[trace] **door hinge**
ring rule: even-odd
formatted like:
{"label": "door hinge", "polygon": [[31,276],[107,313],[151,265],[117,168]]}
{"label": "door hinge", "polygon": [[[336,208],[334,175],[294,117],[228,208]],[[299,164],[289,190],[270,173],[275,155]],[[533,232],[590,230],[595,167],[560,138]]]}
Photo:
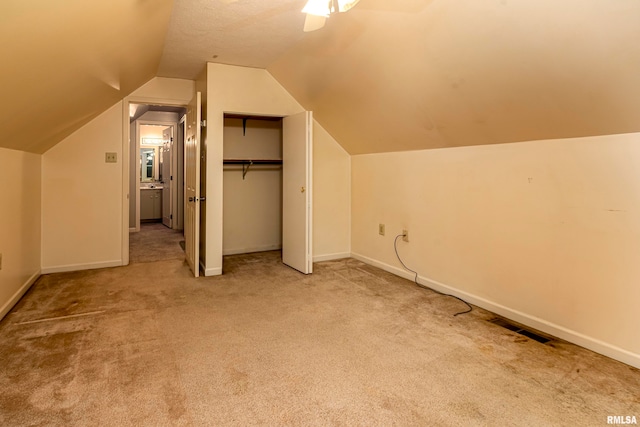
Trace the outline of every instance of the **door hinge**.
{"label": "door hinge", "polygon": [[170,180],[173,180],[173,176],[170,176]]}
{"label": "door hinge", "polygon": [[170,219],[173,219],[173,214],[170,214]]}
{"label": "door hinge", "polygon": [[200,126],[204,128],[206,128],[206,120],[202,120],[200,123]]}

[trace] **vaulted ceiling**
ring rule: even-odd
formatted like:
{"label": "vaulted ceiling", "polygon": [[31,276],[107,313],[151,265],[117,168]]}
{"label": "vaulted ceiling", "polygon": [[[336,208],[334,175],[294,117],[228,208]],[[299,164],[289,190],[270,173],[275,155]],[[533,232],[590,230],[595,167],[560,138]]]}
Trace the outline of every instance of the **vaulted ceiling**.
{"label": "vaulted ceiling", "polygon": [[325,32],[312,33],[270,66],[269,70],[306,108],[314,110],[316,116],[350,153],[359,153],[486,144],[640,131],[640,0],[535,0],[424,0],[410,3],[423,5],[417,10],[379,11],[355,8],[333,20]]}
{"label": "vaulted ceiling", "polygon": [[1,0],[0,5],[0,50],[0,92],[2,99],[0,114],[1,147],[41,153],[57,143],[156,75],[173,4],[173,0],[119,0],[97,1],[75,0],[54,1],[48,0]]}
{"label": "vaulted ceiling", "polygon": [[0,70],[0,92],[4,101],[0,109],[0,130],[4,131],[0,146],[42,153],[154,76],[194,79],[208,61],[267,69],[351,154],[512,142],[542,139],[635,132],[640,131],[640,1],[636,0],[388,0],[363,0],[349,12],[331,17],[323,29],[310,33],[302,33],[304,18],[300,11],[306,0],[111,0],[107,2],[31,0],[3,0],[0,4],[0,54],[4,62]]}

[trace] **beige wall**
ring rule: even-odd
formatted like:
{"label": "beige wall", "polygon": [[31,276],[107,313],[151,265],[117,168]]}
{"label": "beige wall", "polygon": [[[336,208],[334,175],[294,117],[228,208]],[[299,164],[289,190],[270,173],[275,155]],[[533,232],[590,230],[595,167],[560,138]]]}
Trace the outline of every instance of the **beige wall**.
{"label": "beige wall", "polygon": [[[119,102],[86,125],[43,154],[42,165],[42,272],[62,271],[122,265],[122,167],[123,103]],[[118,157],[118,163],[105,163],[105,152],[116,152]]]}
{"label": "beige wall", "polygon": [[315,122],[313,136],[313,155],[314,159],[313,176],[313,210],[314,226],[313,231],[314,261],[318,261],[350,257],[351,246],[351,157],[333,138],[322,126]]}
{"label": "beige wall", "polygon": [[8,312],[40,274],[41,208],[41,155],[0,148],[0,182],[4,183],[0,187],[0,253],[2,257],[0,273],[0,320]]}
{"label": "beige wall", "polygon": [[[129,168],[122,168],[129,163],[128,141],[130,129],[123,126],[127,101],[186,105],[193,95],[195,82],[175,79],[156,78],[145,85],[48,151],[43,155],[42,240],[42,267],[45,272],[72,270],[127,264],[129,213]],[[202,254],[207,274],[220,274],[222,265],[222,169],[223,113],[229,112],[284,116],[304,110],[265,70],[209,64],[202,76],[207,82],[204,92],[208,125],[204,132],[206,142],[204,151],[208,164],[204,195],[208,196],[202,210],[204,219],[202,239],[208,245]],[[316,124],[314,134],[314,256],[315,260],[348,255],[350,214],[349,197],[349,157],[329,134]],[[106,164],[103,157],[107,150],[118,153],[118,164]]]}
{"label": "beige wall", "polygon": [[[222,193],[223,171],[222,163],[223,155],[223,116],[225,112],[278,116],[287,116],[303,111],[303,107],[265,70],[209,63],[207,67],[207,130],[206,145],[207,169],[206,234],[207,250],[205,261],[205,275],[222,274],[223,207]],[[324,197],[316,202],[320,204],[314,209],[314,236],[318,237],[313,246],[314,257],[328,255],[318,252],[328,247],[336,253],[349,253],[349,246],[341,242],[335,244],[329,241],[331,233],[348,235],[349,204],[342,204],[343,198],[331,199]],[[347,154],[335,148],[336,143],[325,133],[323,145],[334,147],[323,152],[326,156],[314,161],[313,168],[323,170],[333,157],[337,156],[343,161],[335,161],[334,165],[346,166],[348,158]],[[337,216],[345,219],[342,230],[333,230],[329,233],[324,233],[316,224],[321,226],[332,222],[326,219],[327,216]],[[330,179],[325,182],[314,182],[314,192],[317,186],[330,185]],[[338,176],[346,176],[345,171],[336,171]],[[348,189],[349,181],[342,184]],[[317,199],[314,195],[314,206]],[[326,178],[323,174],[318,177]]]}
{"label": "beige wall", "polygon": [[[349,252],[349,155],[324,131],[316,123],[314,153],[317,158],[314,165],[314,256],[325,259],[337,256],[347,256]],[[211,89],[201,84],[198,89],[203,91],[203,100],[214,99],[220,123],[224,112],[242,112],[267,115],[287,115],[302,111],[302,107],[264,70],[210,64],[199,80],[208,78],[209,86],[213,85],[215,97],[211,98]],[[218,191],[219,198],[208,199],[202,210],[204,216],[202,239],[208,246],[202,248],[202,256],[209,271],[221,271],[222,237],[222,191]],[[193,95],[194,82],[176,79],[155,78],[136,91],[126,99],[136,102],[154,102],[186,105]],[[114,260],[105,258],[105,253],[99,256],[89,257],[88,253],[65,255],[65,265],[62,260],[42,265],[49,271],[86,268],[110,265],[124,262],[121,249]],[[117,128],[126,133],[122,137],[128,139],[130,129],[122,129],[122,118],[116,119],[116,113],[107,118],[101,117],[93,121],[78,132],[85,132],[89,141]],[[214,138],[204,145],[204,151],[209,165],[221,165],[222,155],[222,126],[213,133]],[[57,207],[52,209],[62,217],[75,209],[80,211],[101,206],[102,200],[93,200],[88,207],[71,204],[70,208]],[[220,189],[222,168],[218,167],[211,170],[220,175],[217,180],[212,174],[208,175],[204,188],[206,196],[207,185]],[[126,246],[125,238],[112,234],[105,240],[104,245],[114,248],[119,244]],[[77,175],[71,165],[61,162],[60,172],[65,172],[70,180]],[[75,134],[59,144],[58,150],[72,143]],[[205,116],[209,121],[209,125],[203,132],[205,139],[212,126],[211,116],[207,116],[205,106]],[[46,244],[47,254],[54,256],[56,251],[50,242]],[[124,208],[128,216],[129,202],[125,197]],[[218,257],[208,257],[213,247]],[[74,246],[80,237],[70,240],[69,245]],[[84,163],[84,158],[77,158],[77,163]],[[87,219],[87,224],[95,224],[94,220]],[[207,212],[208,205],[215,207]],[[111,256],[116,256],[116,252],[110,251]],[[88,261],[84,258],[91,258],[96,261]],[[123,189],[118,192],[122,198]],[[130,188],[126,182],[126,192]],[[52,230],[54,225],[48,224]]]}
{"label": "beige wall", "polygon": [[243,128],[243,120],[239,118],[225,118],[224,123],[223,136],[224,140],[223,147],[223,157],[226,159],[282,159],[282,121],[270,119],[250,119],[246,120],[245,128]]}
{"label": "beige wall", "polygon": [[[86,269],[120,265],[128,263],[129,194],[129,144],[130,128],[123,126],[128,116],[128,101],[178,105],[186,105],[193,95],[194,82],[189,80],[154,78],[123,100],[116,104],[42,155],[42,272],[49,272]],[[105,152],[117,152],[118,163],[105,163]]]}
{"label": "beige wall", "polygon": [[157,102],[160,104],[181,105],[187,105],[192,98],[194,93],[195,83],[191,80],[155,77],[139,88],[134,91],[130,96],[132,102],[145,103],[150,103]]}
{"label": "beige wall", "polygon": [[[410,243],[400,243],[399,250],[407,265],[418,271],[423,281],[514,319],[640,367],[640,336],[637,332],[640,285],[640,133],[599,137],[540,141],[501,145],[353,156],[352,248],[357,257],[402,274],[393,250],[393,239],[404,227],[410,230]],[[378,236],[378,223],[386,223],[386,237]]]}

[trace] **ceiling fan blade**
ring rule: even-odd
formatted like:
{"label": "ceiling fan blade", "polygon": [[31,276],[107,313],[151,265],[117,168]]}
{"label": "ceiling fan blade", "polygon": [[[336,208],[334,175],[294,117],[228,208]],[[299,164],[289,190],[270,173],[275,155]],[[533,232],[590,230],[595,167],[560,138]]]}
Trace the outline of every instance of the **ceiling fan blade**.
{"label": "ceiling fan blade", "polygon": [[361,0],[346,0],[342,1],[338,1],[339,7],[339,12],[345,12],[349,10],[355,6]]}
{"label": "ceiling fan blade", "polygon": [[323,27],[326,21],[326,17],[308,14],[306,16],[304,26],[304,32],[309,32],[317,30]]}

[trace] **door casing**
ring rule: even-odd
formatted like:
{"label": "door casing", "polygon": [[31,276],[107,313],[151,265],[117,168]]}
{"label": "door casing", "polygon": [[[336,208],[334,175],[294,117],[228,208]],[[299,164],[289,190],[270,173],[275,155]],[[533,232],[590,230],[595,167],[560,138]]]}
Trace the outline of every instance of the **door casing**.
{"label": "door casing", "polygon": [[[132,179],[130,171],[130,152],[132,144],[139,144],[139,141],[132,141],[130,135],[130,119],[129,114],[130,108],[130,104],[147,104],[154,105],[186,108],[185,100],[180,100],[164,98],[153,98],[134,96],[130,96],[123,99],[122,118],[122,144],[121,149],[122,153],[121,157],[122,167],[122,201],[121,222],[122,226],[121,243],[122,265],[128,265],[130,260],[129,245],[129,235],[130,209],[129,205],[130,195],[130,180]],[[139,196],[137,200],[136,216],[139,230]],[[135,189],[139,193],[139,179]],[[139,176],[139,171],[137,171],[136,177]],[[140,148],[136,148],[136,153],[139,149]]]}

